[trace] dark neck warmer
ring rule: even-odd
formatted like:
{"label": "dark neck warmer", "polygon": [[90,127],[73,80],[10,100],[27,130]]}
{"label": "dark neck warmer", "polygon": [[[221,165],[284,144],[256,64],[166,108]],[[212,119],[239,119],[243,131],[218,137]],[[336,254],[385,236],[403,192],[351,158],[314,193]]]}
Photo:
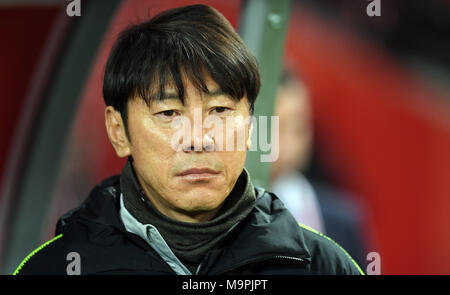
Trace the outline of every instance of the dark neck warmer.
{"label": "dark neck warmer", "polygon": [[245,218],[253,208],[255,203],[256,197],[253,185],[251,183],[247,171],[244,169],[232,191],[226,199],[218,214],[212,219],[206,222],[192,223],[177,221],[166,216],[161,213],[154,207],[141,188],[135,175],[132,165],[132,160],[129,160],[122,171],[120,179],[120,184],[124,199],[124,204],[127,210],[140,222],[144,224],[151,224],[156,227],[171,249],[184,265],[193,273],[207,252],[219,244],[227,234],[231,228]]}

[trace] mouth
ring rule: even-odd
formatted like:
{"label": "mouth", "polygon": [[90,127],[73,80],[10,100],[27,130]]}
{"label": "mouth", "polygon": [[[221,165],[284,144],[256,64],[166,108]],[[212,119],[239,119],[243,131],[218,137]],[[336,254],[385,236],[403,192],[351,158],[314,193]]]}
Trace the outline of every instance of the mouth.
{"label": "mouth", "polygon": [[220,173],[221,172],[208,168],[190,168],[192,169],[185,170],[175,175],[178,177],[188,180],[206,180],[211,179],[217,177]]}

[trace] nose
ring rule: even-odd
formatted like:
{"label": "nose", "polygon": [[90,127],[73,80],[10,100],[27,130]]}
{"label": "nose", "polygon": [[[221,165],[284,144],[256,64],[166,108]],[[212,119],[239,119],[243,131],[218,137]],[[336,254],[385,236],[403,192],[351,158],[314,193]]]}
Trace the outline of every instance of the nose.
{"label": "nose", "polygon": [[189,116],[190,126],[187,128],[190,128],[190,134],[187,138],[182,144],[182,150],[185,152],[204,152],[202,151],[211,152],[214,148],[214,140],[206,131],[203,127],[202,108],[195,108],[192,115]]}

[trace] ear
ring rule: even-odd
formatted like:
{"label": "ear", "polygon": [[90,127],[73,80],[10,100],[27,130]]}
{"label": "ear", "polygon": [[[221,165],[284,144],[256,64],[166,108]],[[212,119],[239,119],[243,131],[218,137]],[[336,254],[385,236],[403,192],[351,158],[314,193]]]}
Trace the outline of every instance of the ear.
{"label": "ear", "polygon": [[251,120],[249,120],[249,125],[248,129],[249,128],[247,141],[246,142],[246,149],[249,150],[251,146],[251,140],[253,129],[253,121]]}
{"label": "ear", "polygon": [[122,158],[130,156],[131,152],[131,147],[120,112],[116,111],[112,106],[107,106],[105,110],[105,124],[108,137],[115,150],[117,155]]}

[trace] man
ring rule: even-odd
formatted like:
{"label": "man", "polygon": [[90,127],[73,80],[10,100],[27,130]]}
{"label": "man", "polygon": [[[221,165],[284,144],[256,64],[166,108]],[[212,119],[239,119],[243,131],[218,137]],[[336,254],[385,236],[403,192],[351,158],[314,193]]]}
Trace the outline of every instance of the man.
{"label": "man", "polygon": [[[163,12],[147,22],[133,26],[122,33],[112,50],[106,66],[103,89],[106,104],[105,121],[108,136],[118,156],[129,158],[120,176],[114,176],[97,185],[81,206],[62,216],[57,224],[56,237],[31,253],[16,270],[16,274],[64,274],[77,271],[68,266],[67,255],[71,253],[80,259],[80,274],[360,274],[360,269],[342,248],[326,238],[299,225],[277,197],[264,189],[253,187],[248,173],[244,168],[246,149],[235,144],[230,151],[229,146],[239,134],[245,134],[244,147],[249,148],[250,128],[248,123],[260,86],[260,81],[256,60],[225,18],[215,10],[205,5],[193,5]],[[215,127],[207,125],[202,117],[215,117]],[[180,136],[179,130],[186,130]]]}
{"label": "man", "polygon": [[320,211],[319,205],[313,189],[306,179],[299,171],[304,171],[309,163],[312,150],[313,133],[311,116],[312,114],[308,91],[305,85],[292,74],[288,71],[284,71],[282,75],[276,97],[275,106],[275,115],[279,117],[279,141],[280,151],[278,159],[271,164],[271,185],[270,190],[276,194],[283,202],[288,209],[298,221],[319,231],[325,233],[324,228],[322,215]]}
{"label": "man", "polygon": [[364,254],[366,248],[360,227],[363,222],[362,206],[343,192],[322,180],[318,181],[317,177],[305,176],[314,165],[312,154],[314,140],[313,135],[311,100],[307,85],[292,72],[286,70],[282,76],[276,98],[275,113],[279,118],[279,137],[280,157],[271,165],[272,179],[270,189],[281,199],[287,208],[298,221],[327,235],[344,247],[358,263],[363,263],[365,259]]}

